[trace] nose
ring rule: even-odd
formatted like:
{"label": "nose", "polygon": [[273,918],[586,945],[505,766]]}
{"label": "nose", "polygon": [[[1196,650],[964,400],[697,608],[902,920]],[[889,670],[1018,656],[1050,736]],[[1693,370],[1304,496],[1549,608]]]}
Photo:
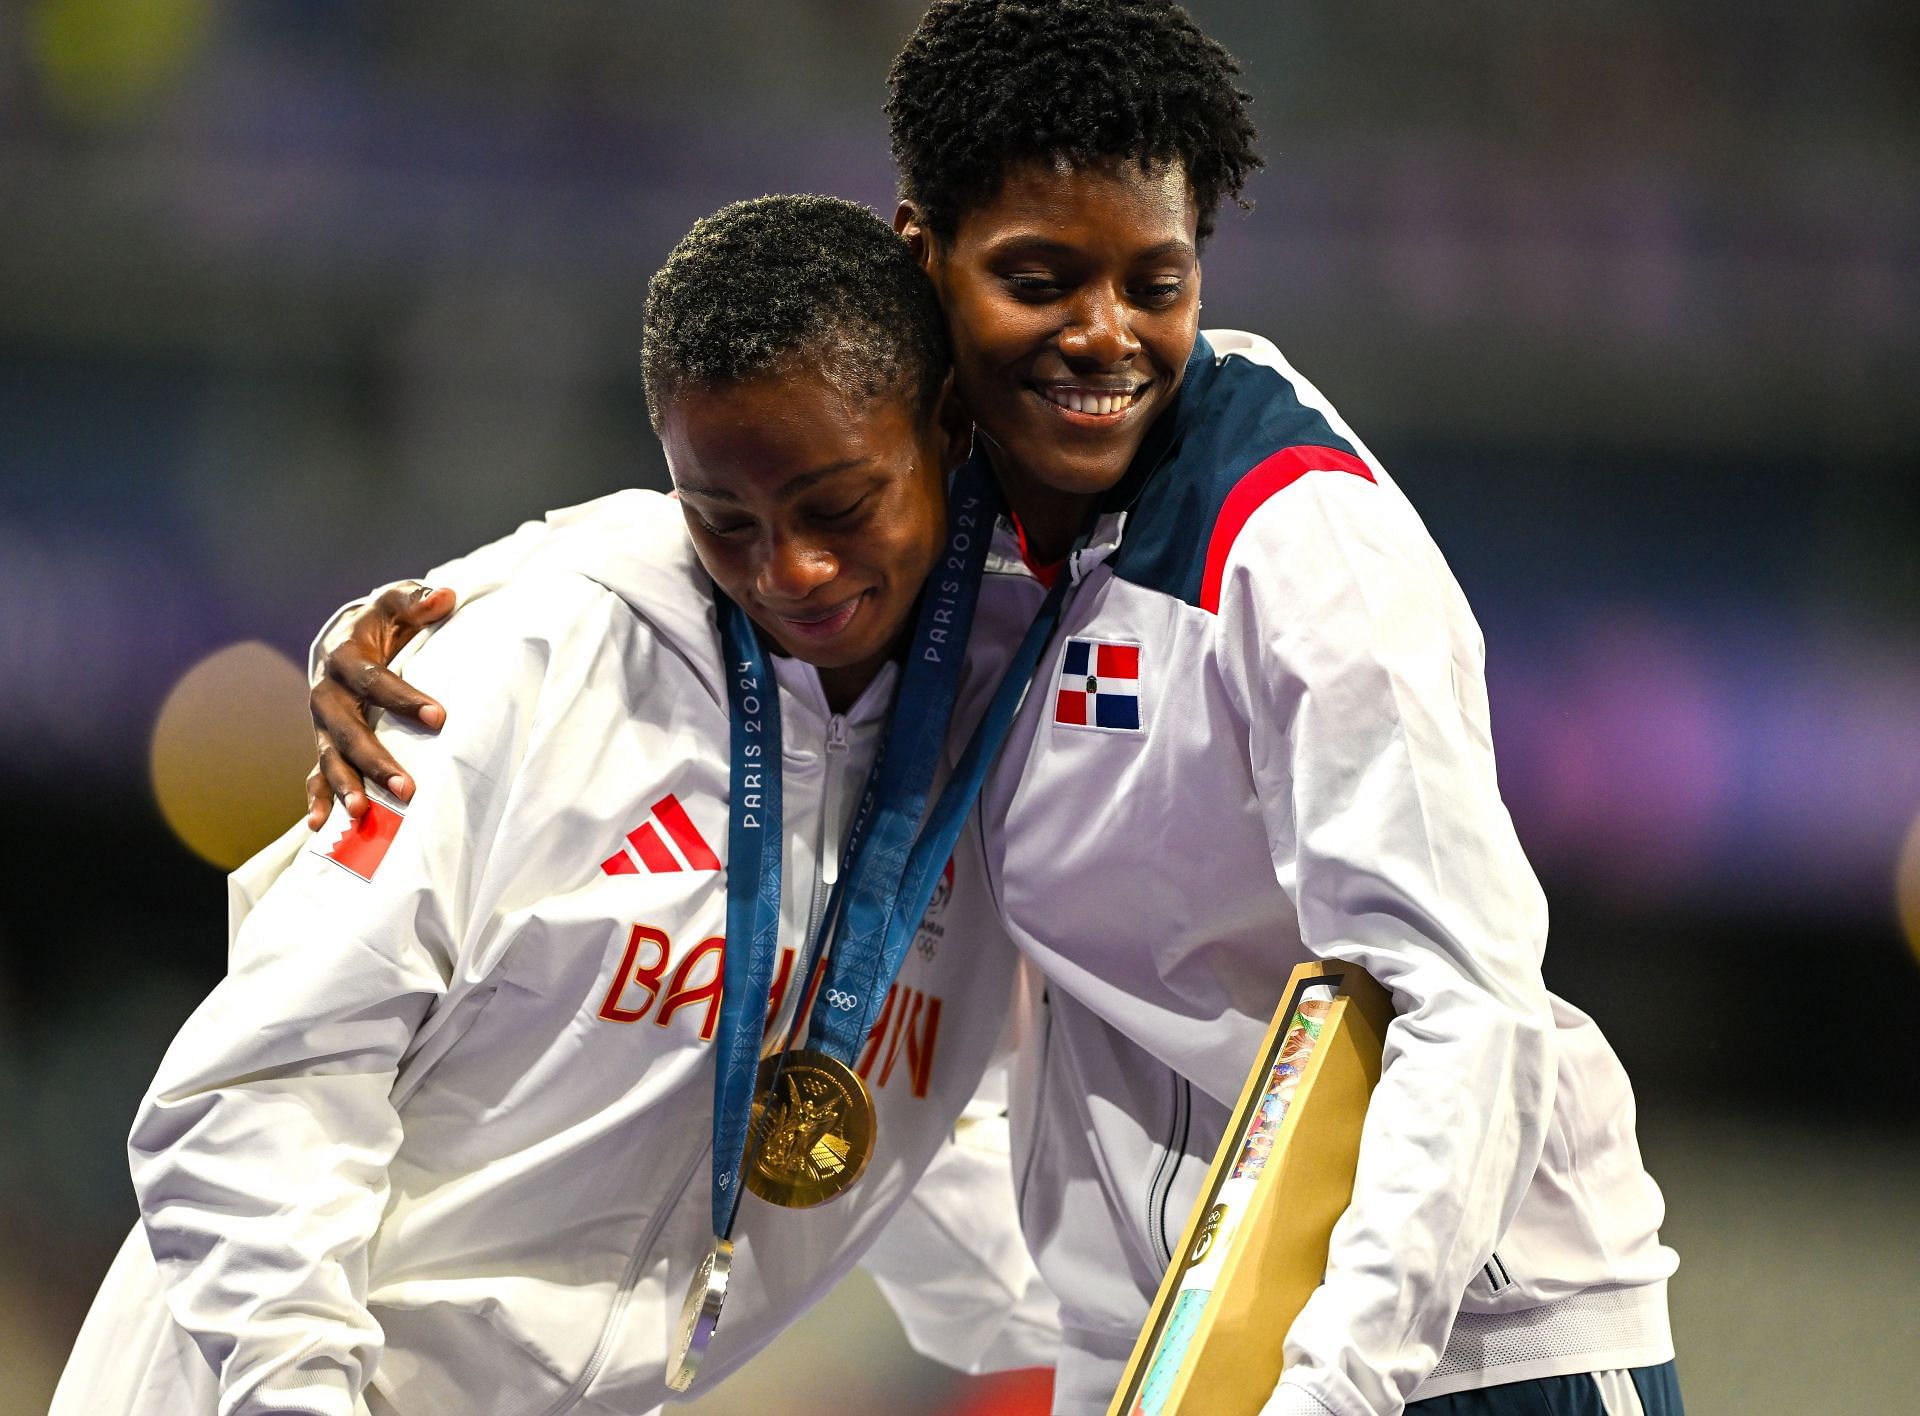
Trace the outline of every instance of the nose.
{"label": "nose", "polygon": [[1124,364],[1140,352],[1141,344],[1132,327],[1130,311],[1122,292],[1096,283],[1090,283],[1078,293],[1069,310],[1069,319],[1059,338],[1059,349],[1069,361],[1108,369]]}
{"label": "nose", "polygon": [[802,602],[816,589],[834,579],[838,572],[837,558],[824,547],[792,534],[774,534],[764,541],[755,577],[755,593],[767,603],[792,605]]}

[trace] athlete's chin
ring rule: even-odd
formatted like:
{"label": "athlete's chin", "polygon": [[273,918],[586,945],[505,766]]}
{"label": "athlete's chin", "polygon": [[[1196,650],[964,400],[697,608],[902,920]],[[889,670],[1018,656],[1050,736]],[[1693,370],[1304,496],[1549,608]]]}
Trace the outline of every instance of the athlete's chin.
{"label": "athlete's chin", "polygon": [[1126,475],[1142,440],[1136,436],[1085,437],[1074,430],[1063,430],[1042,424],[1029,427],[1004,442],[1020,450],[1019,462],[1030,480],[1055,492],[1070,496],[1100,495],[1119,483]]}
{"label": "athlete's chin", "polygon": [[1051,450],[1055,455],[1027,459],[1027,470],[1033,480],[1049,490],[1063,495],[1081,497],[1101,495],[1119,483],[1125,476],[1131,463],[1134,449],[1129,448],[1092,456],[1073,456],[1060,449]]}
{"label": "athlete's chin", "polygon": [[783,645],[791,656],[823,671],[847,669],[886,658],[887,644],[849,643],[826,646],[809,644]]}

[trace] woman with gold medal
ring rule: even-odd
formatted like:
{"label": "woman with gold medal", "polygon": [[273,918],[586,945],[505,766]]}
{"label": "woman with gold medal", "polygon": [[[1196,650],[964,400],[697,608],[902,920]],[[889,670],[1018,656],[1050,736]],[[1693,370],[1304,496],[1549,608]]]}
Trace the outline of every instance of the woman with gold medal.
{"label": "woman with gold medal", "polygon": [[[684,1391],[696,1375],[729,1291],[741,1177],[720,1167],[744,1153],[746,1189],[777,1206],[805,1209],[844,1194],[859,1181],[874,1146],[877,1112],[855,1062],[868,1047],[992,762],[1022,702],[1066,595],[1063,580],[1034,614],[936,800],[931,791],[945,761],[949,722],[965,671],[969,629],[999,516],[998,490],[980,462],[959,467],[949,488],[947,540],[928,570],[886,737],[850,823],[840,871],[797,977],[810,980],[810,1002],[780,1050],[760,1062],[748,1113],[747,1082],[760,1031],[745,1014],[729,1014],[719,1039],[714,1130],[714,1245],[688,1289],[670,1386]],[[733,482],[714,484],[708,466],[736,457],[741,469],[758,469],[761,459],[744,447],[760,435],[742,431],[734,398],[709,429],[703,399],[691,393],[676,399],[661,428],[668,460],[704,562],[722,590],[720,626],[731,703],[736,800],[746,798],[745,765],[757,744],[777,759],[780,737],[776,700],[753,690],[766,676],[748,607],[763,602],[762,579],[749,583],[742,568],[764,577],[765,520],[749,517]],[[776,787],[769,776],[766,811],[732,814],[728,860],[729,932],[733,939],[768,937],[779,851]],[[727,990],[732,997],[762,997],[773,951],[757,944],[730,957]],[[859,596],[830,601],[806,625],[833,626],[862,611]]]}
{"label": "woman with gold medal", "polygon": [[[1062,1416],[1105,1411],[1216,1139],[1292,965],[1316,957],[1359,963],[1396,995],[1386,1069],[1366,1113],[1361,1168],[1320,1289],[1287,1333],[1288,1361],[1264,1416],[1494,1416],[1539,1409],[1675,1414],[1681,1406],[1664,1290],[1677,1258],[1659,1239],[1664,1204],[1638,1153],[1629,1080],[1594,1023],[1544,987],[1545,906],[1499,794],[1486,707],[1485,648],[1464,597],[1410,502],[1330,403],[1261,337],[1200,327],[1200,245],[1260,162],[1234,58],[1167,0],[936,0],[894,63],[888,111],[902,197],[897,223],[940,289],[979,453],[1008,499],[1004,567],[983,603],[975,657],[987,660],[1017,641],[1026,610],[1075,582],[1044,670],[981,800],[994,895],[1021,951],[1046,979],[1048,1045],[1025,1090],[1023,1219],[1045,1272],[1059,1275],[1066,1342],[1053,1397]],[[415,702],[369,669],[384,630],[370,622],[339,669],[383,703]],[[358,763],[398,770],[354,746],[360,736],[339,690],[315,706]],[[325,786],[354,785],[336,760]]]}
{"label": "woman with gold medal", "polygon": [[[937,305],[902,242],[867,210],[826,198],[767,198],[728,208],[694,227],[652,284],[645,352],[648,398],[681,495],[620,494],[596,505],[457,619],[409,647],[408,673],[459,708],[429,737],[396,716],[380,729],[418,775],[368,790],[312,834],[298,827],[238,873],[229,975],[181,1030],[135,1120],[130,1149],[142,1216],[102,1286],[54,1399],[57,1416],[190,1416],[221,1411],[367,1416],[645,1412],[691,1382],[724,1377],[864,1256],[920,1346],[973,1370],[1050,1362],[1058,1328],[1015,1228],[1005,1153],[955,1143],[954,1132],[1005,1034],[1017,963],[981,889],[978,841],[957,831],[979,775],[962,765],[922,831],[993,511],[977,480],[944,487],[966,450]],[[944,871],[954,887],[921,919]]]}

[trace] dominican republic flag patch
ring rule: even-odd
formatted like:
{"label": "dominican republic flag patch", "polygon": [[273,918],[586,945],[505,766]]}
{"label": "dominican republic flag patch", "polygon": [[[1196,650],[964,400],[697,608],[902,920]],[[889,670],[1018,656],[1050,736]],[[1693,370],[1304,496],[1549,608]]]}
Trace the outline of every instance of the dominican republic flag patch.
{"label": "dominican republic flag patch", "polygon": [[1140,695],[1140,646],[1070,637],[1066,645],[1056,689],[1055,723],[1113,731],[1139,731],[1142,725]]}

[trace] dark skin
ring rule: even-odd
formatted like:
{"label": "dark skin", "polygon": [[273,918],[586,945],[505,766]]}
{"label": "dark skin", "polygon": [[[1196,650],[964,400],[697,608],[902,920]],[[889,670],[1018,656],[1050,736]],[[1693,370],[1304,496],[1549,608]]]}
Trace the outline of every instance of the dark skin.
{"label": "dark skin", "polygon": [[348,636],[323,657],[320,680],[310,689],[310,712],[315,727],[316,765],[306,778],[309,829],[323,825],[336,797],[355,819],[366,812],[363,775],[383,783],[396,798],[407,802],[413,795],[413,780],[373,734],[367,720],[370,709],[378,708],[413,719],[435,731],[445,723],[446,708],[385,668],[415,635],[453,613],[455,593],[408,580],[386,589],[350,620]]}
{"label": "dark skin", "polygon": [[[690,388],[673,396],[662,410],[660,434],[696,553],[713,579],[745,610],[777,650],[815,665],[831,709],[847,710],[910,636],[918,594],[944,544],[946,479],[967,455],[971,432],[949,382],[923,413],[902,393],[854,397],[821,372],[805,368],[714,388]],[[414,784],[366,724],[369,704],[437,728],[446,720],[444,707],[384,668],[401,646],[453,611],[453,593],[409,583],[387,590],[354,619],[347,641],[326,655],[322,680],[309,695],[321,755],[307,783],[310,829],[323,825],[335,796],[355,818],[367,810],[361,771],[405,801]]]}
{"label": "dark skin", "polygon": [[1035,560],[1062,558],[1099,497],[1124,477],[1150,427],[1171,406],[1199,331],[1200,281],[1194,201],[1183,169],[1176,163],[1145,167],[1127,158],[1108,158],[1085,165],[1034,162],[1013,168],[995,196],[961,215],[949,240],[935,235],[912,203],[901,203],[894,221],[936,286],[954,345],[956,384]]}
{"label": "dark skin", "polygon": [[664,411],[660,435],[696,553],[713,579],[781,651],[816,666],[830,709],[846,712],[910,634],[919,593],[942,548],[945,528],[945,479],[965,455],[968,431],[945,392],[934,415],[920,418],[902,398],[856,399],[819,372],[803,370],[716,389],[690,389],[674,397]]}
{"label": "dark skin", "polygon": [[[937,287],[955,346],[954,382],[1036,561],[1062,559],[1100,495],[1122,479],[1152,424],[1171,406],[1199,330],[1200,288],[1196,207],[1183,167],[1107,157],[1085,165],[1035,162],[1014,168],[994,197],[961,215],[950,240],[936,237],[911,203],[902,203],[894,220]],[[355,619],[348,642],[328,656],[311,704],[322,758],[308,781],[309,825],[318,828],[336,795],[354,816],[365,811],[360,772],[406,787],[388,787],[405,801],[411,780],[367,728],[365,707],[380,707],[437,727],[446,710],[383,668],[409,637],[452,611],[451,593],[409,586],[388,592]]]}

